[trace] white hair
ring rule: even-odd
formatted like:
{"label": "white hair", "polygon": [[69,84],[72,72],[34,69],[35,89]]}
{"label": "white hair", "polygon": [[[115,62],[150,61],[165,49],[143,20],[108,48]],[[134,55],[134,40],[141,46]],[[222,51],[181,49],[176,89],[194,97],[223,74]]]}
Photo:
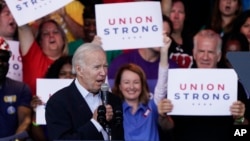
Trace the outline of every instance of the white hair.
{"label": "white hair", "polygon": [[220,36],[218,35],[220,34],[218,34],[212,30],[207,29],[203,29],[205,30],[202,30],[195,35],[194,38],[194,48],[196,51],[198,42],[201,39],[208,39],[212,41],[217,43],[217,54],[221,53],[222,45],[222,40]]}
{"label": "white hair", "polygon": [[95,51],[100,50],[104,52],[103,48],[99,45],[92,43],[85,43],[83,44],[79,47],[78,48],[75,52],[72,59],[72,71],[75,75],[75,72],[76,74],[75,67],[78,65],[82,67],[86,64],[85,59],[85,57],[87,54],[96,55],[92,53]]}

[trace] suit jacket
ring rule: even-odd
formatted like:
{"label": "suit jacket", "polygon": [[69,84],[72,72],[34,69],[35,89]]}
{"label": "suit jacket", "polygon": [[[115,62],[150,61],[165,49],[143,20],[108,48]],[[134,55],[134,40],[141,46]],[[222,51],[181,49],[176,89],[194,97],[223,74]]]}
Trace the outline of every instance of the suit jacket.
{"label": "suit jacket", "polygon": [[[104,140],[102,133],[98,131],[92,122],[90,121],[93,115],[87,103],[78,90],[75,84],[74,80],[69,86],[64,88],[60,90],[50,97],[47,103],[46,108],[46,119],[48,131],[49,139],[52,140],[92,140]],[[121,124],[115,124],[115,117],[111,123],[111,130],[112,140],[124,140],[123,126],[121,122]],[[113,94],[109,93],[108,95],[109,99],[108,104],[110,104],[114,110],[122,107],[122,103],[120,99]]]}

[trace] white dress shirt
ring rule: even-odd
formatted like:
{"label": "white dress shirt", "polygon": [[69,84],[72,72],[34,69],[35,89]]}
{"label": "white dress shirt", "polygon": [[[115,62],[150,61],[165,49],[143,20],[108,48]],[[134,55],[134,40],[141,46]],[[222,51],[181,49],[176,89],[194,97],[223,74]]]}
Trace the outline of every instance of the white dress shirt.
{"label": "white dress shirt", "polygon": [[[81,85],[76,77],[75,84],[76,86],[79,91],[87,103],[93,114],[95,110],[100,106],[102,102],[100,94],[100,91],[99,93],[95,95],[89,92],[82,86]],[[97,129],[100,133],[101,132],[104,138],[104,140],[108,140],[108,136],[107,133],[99,123],[99,122],[92,118],[91,121]]]}

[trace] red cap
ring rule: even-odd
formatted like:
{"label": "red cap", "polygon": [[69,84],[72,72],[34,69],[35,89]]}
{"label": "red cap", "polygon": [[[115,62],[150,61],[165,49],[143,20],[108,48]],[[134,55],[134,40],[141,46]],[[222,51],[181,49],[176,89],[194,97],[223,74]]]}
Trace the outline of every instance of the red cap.
{"label": "red cap", "polygon": [[10,49],[8,44],[3,37],[0,37],[0,50],[10,51]]}

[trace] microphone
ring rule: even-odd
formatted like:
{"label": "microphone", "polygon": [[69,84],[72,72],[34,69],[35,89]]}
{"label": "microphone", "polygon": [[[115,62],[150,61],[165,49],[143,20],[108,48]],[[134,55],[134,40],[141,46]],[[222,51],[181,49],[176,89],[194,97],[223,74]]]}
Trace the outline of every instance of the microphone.
{"label": "microphone", "polygon": [[100,124],[104,127],[105,127],[107,123],[106,118],[106,109],[104,105],[100,105],[98,108],[97,113],[98,111],[97,119]]}
{"label": "microphone", "polygon": [[114,114],[115,125],[117,126],[121,126],[123,123],[123,115],[122,108],[118,107],[116,107]]}
{"label": "microphone", "polygon": [[107,97],[108,93],[108,88],[109,90],[108,84],[104,83],[101,85],[101,95],[102,105],[99,106],[97,111],[98,113],[97,119],[100,124],[104,127],[106,127],[108,123],[107,124],[106,117],[106,109],[105,107],[108,103],[108,95]]}
{"label": "microphone", "polygon": [[[108,93],[109,87],[107,83],[103,83],[101,86],[101,95],[102,103],[103,105],[101,106],[105,107],[108,103],[108,95],[109,91]],[[111,141],[111,137],[112,139],[111,134],[111,129],[109,125],[108,120],[107,122],[105,117],[105,120],[106,122],[104,126],[106,131],[108,135],[108,141]],[[106,111],[105,112],[106,114]]]}
{"label": "microphone", "polygon": [[109,87],[107,83],[103,83],[101,86],[101,94],[102,104],[106,106],[108,103],[108,93]]}

